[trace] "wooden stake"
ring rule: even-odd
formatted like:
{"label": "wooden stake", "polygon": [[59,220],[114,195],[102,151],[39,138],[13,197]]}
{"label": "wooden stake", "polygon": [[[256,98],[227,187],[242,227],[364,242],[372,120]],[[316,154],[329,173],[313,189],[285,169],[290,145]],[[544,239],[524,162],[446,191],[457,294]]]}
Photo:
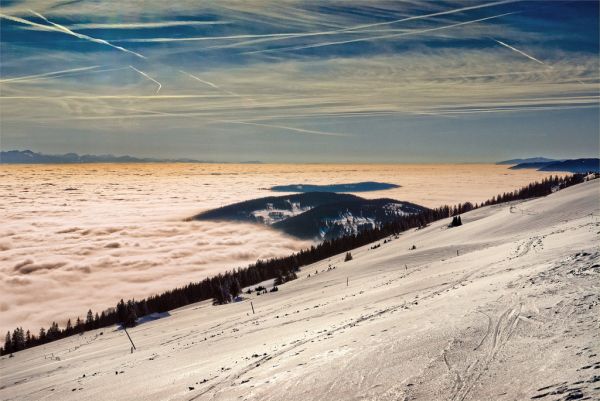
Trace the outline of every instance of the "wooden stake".
{"label": "wooden stake", "polygon": [[251,305],[253,314],[255,314],[255,313],[252,301],[251,300]]}
{"label": "wooden stake", "polygon": [[135,344],[133,342],[130,336],[125,327],[124,325],[123,328],[133,347],[133,349],[137,350],[136,349]]}

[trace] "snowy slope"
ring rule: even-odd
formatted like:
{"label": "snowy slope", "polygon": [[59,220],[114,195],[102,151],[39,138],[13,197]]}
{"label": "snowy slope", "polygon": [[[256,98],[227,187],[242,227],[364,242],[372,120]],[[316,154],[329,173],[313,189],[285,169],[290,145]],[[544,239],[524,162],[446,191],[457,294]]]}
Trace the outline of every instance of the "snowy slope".
{"label": "snowy slope", "polygon": [[[352,252],[354,260],[343,263],[342,255],[304,268],[298,279],[280,287],[280,291],[223,306],[212,306],[208,301],[171,312],[171,316],[145,323],[129,331],[139,350],[132,353],[125,334],[112,328],[95,331],[18,353],[0,360],[0,400],[365,400],[504,400],[600,398],[600,247],[600,180],[596,180],[563,190],[542,199],[483,208],[463,215],[461,227],[447,228],[448,219],[419,230],[412,230],[374,250],[367,246]],[[251,313],[250,299],[257,314]]]}

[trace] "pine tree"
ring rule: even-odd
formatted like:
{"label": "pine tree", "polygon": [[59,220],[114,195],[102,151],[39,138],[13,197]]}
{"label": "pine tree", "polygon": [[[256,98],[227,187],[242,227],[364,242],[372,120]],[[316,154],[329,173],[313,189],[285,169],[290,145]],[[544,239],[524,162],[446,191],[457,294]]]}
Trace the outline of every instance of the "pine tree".
{"label": "pine tree", "polygon": [[93,322],[94,322],[93,318],[93,314],[90,308],[87,313],[85,324],[85,327],[88,331],[93,329]]}
{"label": "pine tree", "polygon": [[117,320],[118,323],[123,323],[127,320],[128,314],[127,308],[123,300],[124,299],[121,299],[116,308]]}
{"label": "pine tree", "polygon": [[127,304],[127,317],[124,323],[125,327],[131,327],[135,326],[137,318],[137,315],[134,301],[129,300]]}
{"label": "pine tree", "polygon": [[77,317],[75,325],[75,332],[79,334],[81,334],[85,331],[85,327],[83,321],[78,317]]}
{"label": "pine tree", "polygon": [[239,295],[241,291],[241,287],[239,282],[237,278],[233,278],[229,289],[232,297],[235,298]]}
{"label": "pine tree", "polygon": [[13,331],[12,340],[12,346],[14,351],[18,351],[24,349],[25,347],[25,339],[24,332],[22,328],[17,328]]}
{"label": "pine tree", "polygon": [[13,352],[13,348],[12,341],[11,333],[12,332],[8,331],[5,338],[5,344],[3,350],[3,354],[9,354]]}

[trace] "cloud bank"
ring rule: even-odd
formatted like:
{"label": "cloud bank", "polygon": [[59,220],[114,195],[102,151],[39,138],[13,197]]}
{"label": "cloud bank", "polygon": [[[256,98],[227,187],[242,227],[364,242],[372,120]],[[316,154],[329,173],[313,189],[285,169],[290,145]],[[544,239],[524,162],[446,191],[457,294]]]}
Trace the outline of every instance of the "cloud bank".
{"label": "cloud bank", "polygon": [[266,189],[274,184],[293,184],[302,183],[325,184],[344,182],[349,176],[395,183],[403,186],[392,190],[360,194],[369,197],[389,197],[431,206],[447,203],[485,200],[500,191],[507,191],[548,174],[529,170],[509,170],[504,166],[452,166],[418,165],[413,166],[307,165],[124,165],[2,166],[0,174],[0,308],[2,312],[1,331],[11,330],[18,325],[35,330],[56,320],[62,325],[67,317],[83,316],[89,307],[98,312],[113,305],[121,298],[140,298],[262,259],[289,254],[312,244],[307,241],[300,241],[259,225],[185,221],[189,217],[206,209],[270,194]]}

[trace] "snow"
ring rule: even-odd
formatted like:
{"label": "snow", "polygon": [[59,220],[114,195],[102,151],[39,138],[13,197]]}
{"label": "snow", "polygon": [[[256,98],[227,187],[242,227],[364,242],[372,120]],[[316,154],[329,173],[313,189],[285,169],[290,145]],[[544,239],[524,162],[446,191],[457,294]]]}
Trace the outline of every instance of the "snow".
{"label": "snow", "polygon": [[[303,268],[297,280],[279,286],[279,291],[258,296],[244,294],[245,301],[214,307],[208,301],[171,311],[169,315],[128,330],[138,349],[132,353],[125,333],[115,327],[100,329],[4,357],[0,360],[1,400],[236,400],[520,400],[535,399],[599,398],[600,336],[597,319],[600,314],[600,180],[593,180],[539,199],[483,208],[462,215],[463,226],[448,228],[449,218],[420,229],[407,232],[373,250],[369,245],[352,251],[353,261],[343,262],[343,254]],[[250,300],[257,313],[252,314]]]}
{"label": "snow", "polygon": [[312,207],[301,207],[300,203],[287,200],[285,201],[290,205],[290,209],[280,209],[274,208],[272,204],[268,203],[266,209],[253,211],[252,214],[257,220],[267,225],[271,225],[277,222],[303,213],[312,209]]}

